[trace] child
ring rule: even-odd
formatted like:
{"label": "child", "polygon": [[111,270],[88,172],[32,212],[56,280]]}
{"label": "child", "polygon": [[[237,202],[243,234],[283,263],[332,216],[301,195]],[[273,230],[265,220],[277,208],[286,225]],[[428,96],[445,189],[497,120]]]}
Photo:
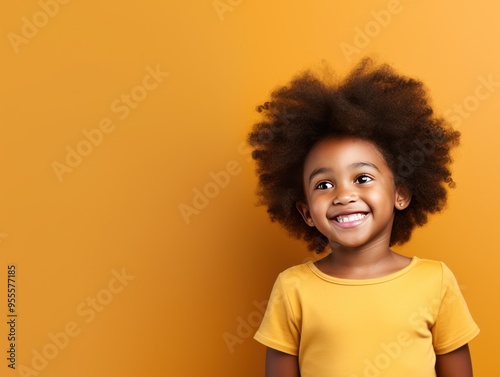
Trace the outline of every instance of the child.
{"label": "child", "polygon": [[479,333],[452,273],[444,263],[400,255],[391,250],[390,246],[407,242],[413,229],[426,223],[428,215],[439,211],[445,206],[447,195],[446,188],[454,185],[449,168],[451,148],[458,144],[459,133],[451,129],[446,121],[434,114],[421,82],[400,75],[387,65],[377,66],[369,59],[364,59],[340,85],[306,72],[272,93],[271,100],[258,108],[264,120],[256,125],[248,138],[257,164],[260,204],[266,205],[271,219],[279,222],[294,236],[306,240],[310,249],[322,254],[329,247],[330,253],[318,261],[295,266],[280,274],[274,286],[266,313],[255,339],[267,346],[266,377],[471,377],[473,372],[467,343]]}

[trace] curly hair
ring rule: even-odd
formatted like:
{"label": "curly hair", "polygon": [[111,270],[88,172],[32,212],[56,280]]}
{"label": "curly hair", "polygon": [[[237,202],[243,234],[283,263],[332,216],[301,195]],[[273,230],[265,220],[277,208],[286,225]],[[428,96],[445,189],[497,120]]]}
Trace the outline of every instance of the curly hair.
{"label": "curly hair", "polygon": [[435,115],[422,82],[399,74],[386,64],[378,65],[368,58],[364,58],[341,83],[331,79],[329,75],[317,75],[308,70],[293,78],[289,84],[273,90],[269,101],[256,108],[262,115],[261,122],[255,124],[248,137],[248,142],[253,149],[252,156],[256,161],[259,180],[257,192],[259,200],[258,204],[266,206],[271,220],[281,223],[292,236],[306,241],[309,249],[321,254],[329,243],[327,238],[314,227],[308,227],[296,207],[296,203],[305,200],[303,181],[303,166],[307,155],[314,145],[325,138],[334,137],[354,137],[370,141],[379,148],[394,176],[395,186],[403,187],[411,194],[412,200],[406,209],[396,211],[389,245],[405,243],[409,240],[413,229],[426,223],[430,214],[438,212],[446,205],[447,187],[454,187],[449,166],[452,161],[450,154],[451,148],[459,144],[460,133],[452,129],[446,120]]}

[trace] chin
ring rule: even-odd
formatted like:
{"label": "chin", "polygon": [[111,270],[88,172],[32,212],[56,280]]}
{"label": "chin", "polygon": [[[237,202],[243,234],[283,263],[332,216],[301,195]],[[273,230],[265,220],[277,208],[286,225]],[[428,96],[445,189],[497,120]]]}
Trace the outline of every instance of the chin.
{"label": "chin", "polygon": [[353,249],[353,250],[362,248],[368,244],[361,242],[331,242],[332,250],[339,249],[337,248],[349,249]]}
{"label": "chin", "polygon": [[332,245],[332,249],[340,248],[351,249],[355,250],[364,248],[372,246],[376,244],[380,244],[381,240],[367,239],[349,239],[351,240],[335,241],[331,241],[330,244]]}

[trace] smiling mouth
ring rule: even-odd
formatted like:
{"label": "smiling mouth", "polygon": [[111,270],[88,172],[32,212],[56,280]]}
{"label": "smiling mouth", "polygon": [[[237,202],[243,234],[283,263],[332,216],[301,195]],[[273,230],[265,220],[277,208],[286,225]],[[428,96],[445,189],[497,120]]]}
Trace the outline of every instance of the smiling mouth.
{"label": "smiling mouth", "polygon": [[363,219],[367,214],[365,213],[352,213],[354,214],[342,215],[336,216],[334,219],[339,223],[346,223],[358,221]]}

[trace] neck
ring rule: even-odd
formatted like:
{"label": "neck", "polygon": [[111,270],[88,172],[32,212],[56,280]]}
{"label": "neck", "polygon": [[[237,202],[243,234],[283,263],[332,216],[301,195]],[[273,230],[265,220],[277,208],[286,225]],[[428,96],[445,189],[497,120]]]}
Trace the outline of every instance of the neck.
{"label": "neck", "polygon": [[367,278],[380,276],[400,267],[403,260],[400,258],[408,259],[392,251],[389,247],[389,239],[381,240],[374,244],[368,245],[358,248],[348,248],[338,244],[331,244],[332,252],[325,258],[317,262],[317,266],[326,273],[334,276],[350,278]]}
{"label": "neck", "polygon": [[336,243],[330,243],[332,251],[331,256],[335,261],[337,263],[348,266],[359,266],[372,264],[393,254],[393,251],[389,248],[390,238],[388,237],[382,237],[374,242],[357,247],[349,247]]}

